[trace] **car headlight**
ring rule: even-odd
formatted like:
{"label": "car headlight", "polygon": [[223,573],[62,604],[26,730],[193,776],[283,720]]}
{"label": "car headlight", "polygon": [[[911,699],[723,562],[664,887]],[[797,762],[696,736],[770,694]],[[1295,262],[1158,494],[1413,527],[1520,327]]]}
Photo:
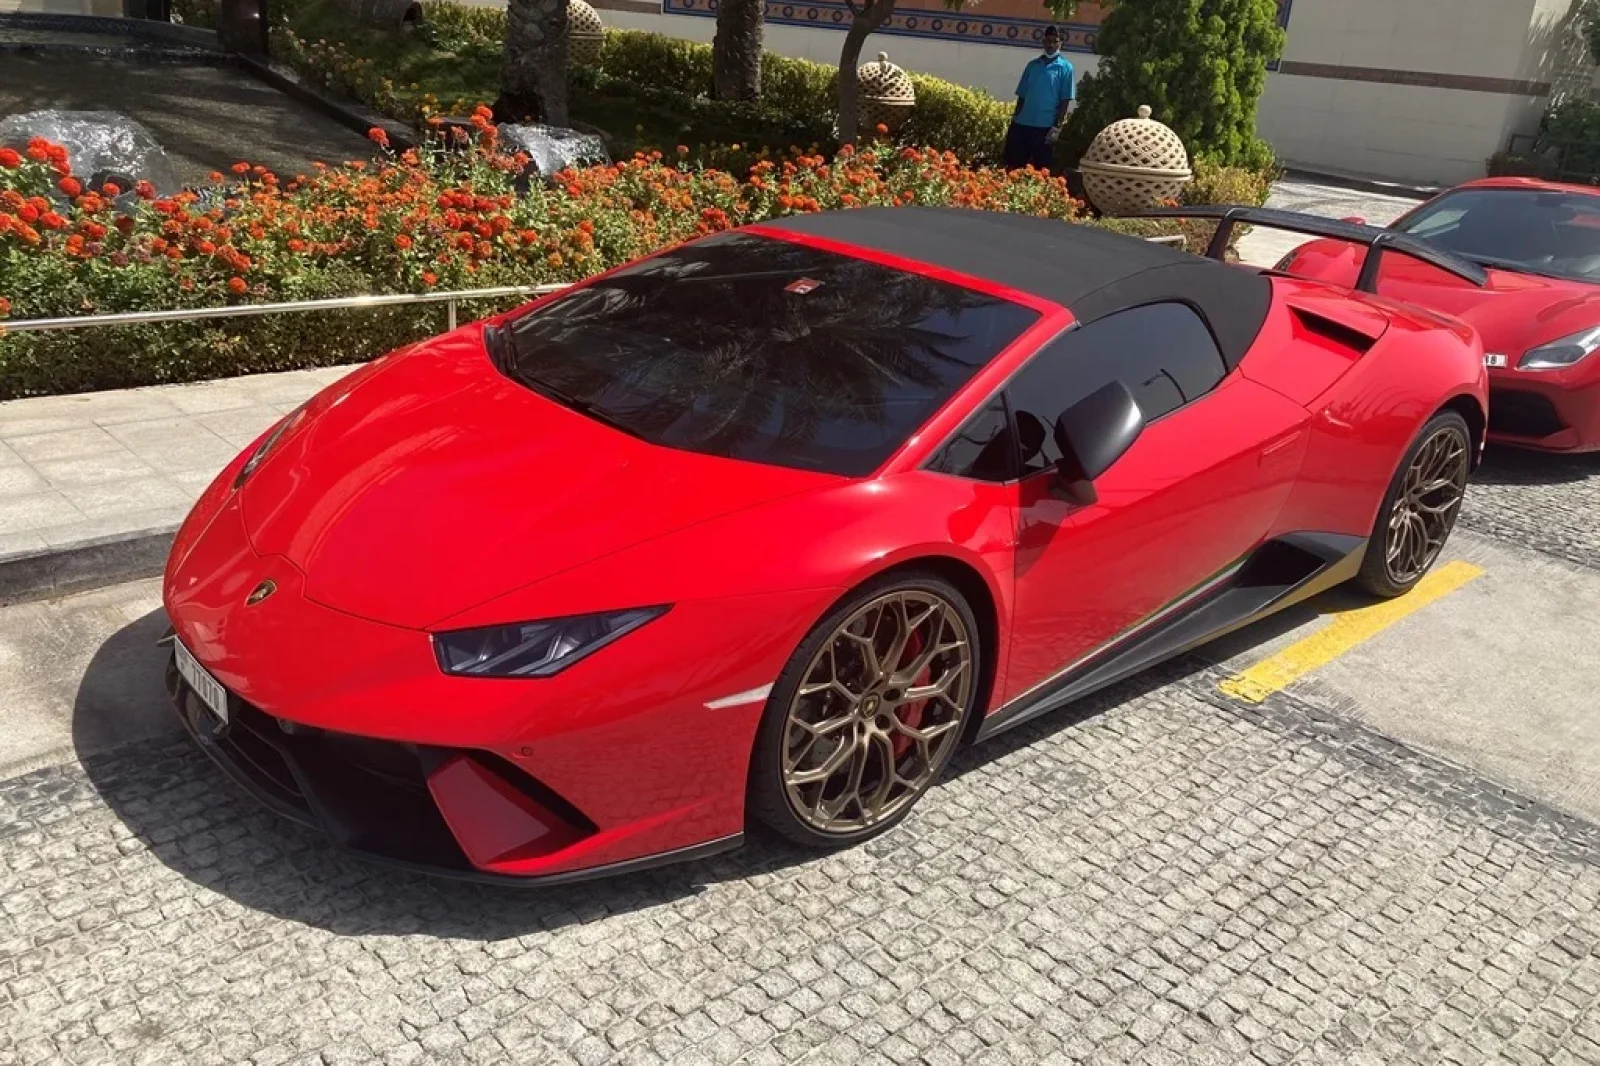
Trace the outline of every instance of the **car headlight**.
{"label": "car headlight", "polygon": [[451,631],[434,634],[433,640],[438,662],[446,673],[466,676],[524,678],[547,678],[665,613],[668,608],[661,606],[514,624]]}
{"label": "car headlight", "polygon": [[299,423],[304,416],[307,405],[302,405],[283,418],[261,442],[251,454],[234,479],[233,487],[237,489],[244,484],[286,434]]}
{"label": "car headlight", "polygon": [[1529,350],[1523,355],[1518,364],[1518,369],[1561,369],[1572,366],[1600,348],[1600,326],[1596,326],[1549,343]]}

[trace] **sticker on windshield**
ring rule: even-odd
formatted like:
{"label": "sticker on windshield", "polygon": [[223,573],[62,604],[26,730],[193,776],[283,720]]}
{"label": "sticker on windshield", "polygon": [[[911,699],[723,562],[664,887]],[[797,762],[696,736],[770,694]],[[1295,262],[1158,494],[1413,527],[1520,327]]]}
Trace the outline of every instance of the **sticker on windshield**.
{"label": "sticker on windshield", "polygon": [[785,286],[785,291],[802,295],[810,293],[821,286],[822,282],[812,279],[803,277]]}

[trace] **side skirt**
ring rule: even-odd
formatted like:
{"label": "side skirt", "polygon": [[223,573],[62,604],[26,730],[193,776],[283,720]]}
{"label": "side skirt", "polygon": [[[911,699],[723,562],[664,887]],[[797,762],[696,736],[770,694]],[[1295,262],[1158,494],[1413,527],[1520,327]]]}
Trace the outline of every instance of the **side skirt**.
{"label": "side skirt", "polygon": [[1357,576],[1367,544],[1366,538],[1333,533],[1297,532],[1267,542],[1244,558],[1044,683],[989,714],[979,727],[974,740],[984,740],[1302,601]]}

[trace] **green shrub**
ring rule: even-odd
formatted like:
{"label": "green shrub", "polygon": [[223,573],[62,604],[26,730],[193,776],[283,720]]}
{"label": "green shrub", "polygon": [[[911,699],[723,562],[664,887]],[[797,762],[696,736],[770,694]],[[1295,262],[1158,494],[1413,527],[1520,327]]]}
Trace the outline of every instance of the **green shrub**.
{"label": "green shrub", "polygon": [[601,60],[601,70],[606,76],[639,85],[695,96],[709,94],[712,75],[711,48],[708,44],[669,37],[665,35],[632,30],[608,30]]}
{"label": "green shrub", "polygon": [[1266,82],[1266,65],[1281,53],[1285,36],[1278,24],[1275,0],[1132,0],[1111,6],[1100,28],[1095,47],[1102,60],[1096,74],[1085,76],[1079,88],[1079,104],[1065,129],[1060,150],[1064,158],[1077,161],[1098,132],[1111,122],[1134,116],[1141,105],[1150,105],[1156,118],[1172,127],[1195,157],[1258,171],[1273,165],[1272,149],[1256,135],[1256,108]]}
{"label": "green shrub", "polygon": [[976,163],[999,161],[1013,106],[978,90],[970,89],[925,74],[912,74],[917,103],[901,136],[909,142],[937,146],[953,152],[962,159]]}
{"label": "green shrub", "polygon": [[1193,164],[1194,176],[1185,187],[1180,200],[1186,205],[1213,204],[1240,204],[1263,206],[1270,194],[1272,185],[1279,175],[1276,167],[1265,170],[1252,170],[1247,168],[1222,166],[1202,158]]}

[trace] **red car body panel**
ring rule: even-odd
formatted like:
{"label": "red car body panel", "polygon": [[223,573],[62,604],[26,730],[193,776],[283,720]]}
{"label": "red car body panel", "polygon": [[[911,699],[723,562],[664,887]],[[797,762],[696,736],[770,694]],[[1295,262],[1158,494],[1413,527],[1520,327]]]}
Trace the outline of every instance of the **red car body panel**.
{"label": "red car body panel", "polygon": [[[878,252],[834,249],[993,292],[1039,310],[1042,318],[959,389],[871,477],[847,478],[687,453],[638,441],[510,383],[490,363],[479,322],[376,361],[320,394],[240,490],[232,486],[252,446],[217,477],[178,532],[164,578],[164,601],[179,641],[233,694],[291,735],[304,728],[452,752],[429,771],[427,788],[476,873],[525,877],[591,871],[729,839],[742,832],[750,757],[768,690],[805,634],[848,590],[899,564],[932,565],[967,583],[994,627],[986,710],[996,712],[1278,535],[1303,529],[1364,538],[1402,454],[1425,420],[1447,403],[1482,412],[1487,384],[1477,335],[1458,324],[1314,283],[1274,277],[1268,317],[1251,351],[1212,393],[1155,421],[1097,484],[1098,501],[1072,505],[1050,493],[1051,474],[992,484],[922,469],[934,451],[1041,347],[1074,321],[1065,308],[1009,288]],[[453,676],[439,668],[431,633],[667,603],[665,614],[556,675],[535,681]],[[1295,304],[1372,336],[1364,354],[1306,326]],[[546,792],[509,791],[496,766],[516,768]],[[245,608],[245,596],[270,580],[271,595]]]}
{"label": "red car body panel", "polygon": [[[1491,441],[1542,450],[1574,452],[1600,450],[1600,358],[1584,359],[1572,367],[1556,370],[1519,370],[1516,362],[1529,350],[1600,323],[1600,285],[1489,267],[1490,284],[1480,288],[1406,256],[1386,255],[1382,260],[1377,289],[1381,295],[1458,318],[1479,331],[1485,352],[1507,355],[1507,367],[1489,369],[1490,387],[1503,397],[1529,392],[1548,401],[1564,427],[1549,433],[1527,434],[1490,427]],[[1366,251],[1341,241],[1322,239],[1301,246],[1283,266],[1290,274],[1346,286],[1354,284]],[[1600,198],[1600,190],[1590,187],[1512,178],[1494,178],[1466,183],[1457,189],[1493,188],[1547,190],[1575,193]]]}

